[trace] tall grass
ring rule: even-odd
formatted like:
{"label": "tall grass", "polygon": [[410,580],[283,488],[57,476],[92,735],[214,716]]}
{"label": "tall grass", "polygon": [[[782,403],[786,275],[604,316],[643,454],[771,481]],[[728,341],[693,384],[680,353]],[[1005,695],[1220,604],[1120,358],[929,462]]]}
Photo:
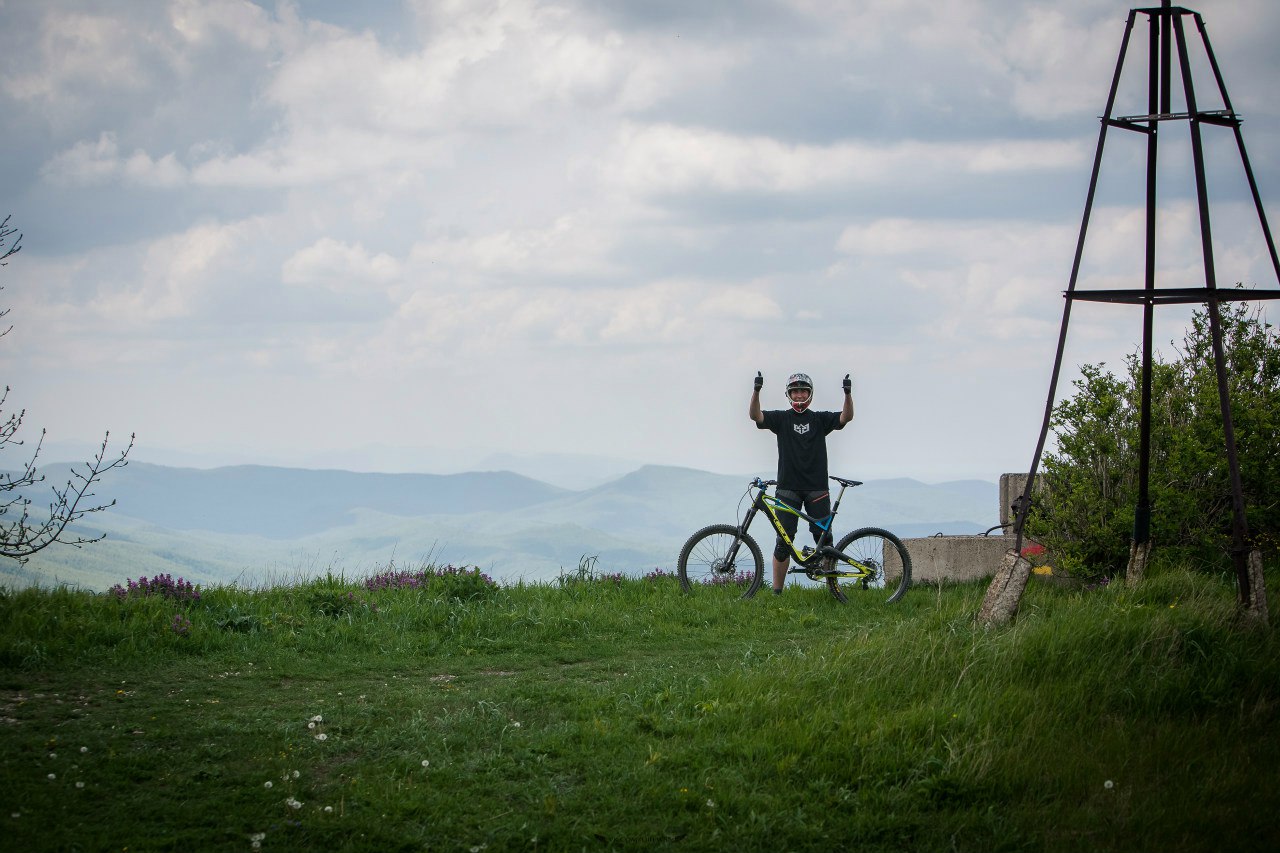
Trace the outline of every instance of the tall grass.
{"label": "tall grass", "polygon": [[995,632],[974,625],[982,585],[915,588],[895,606],[870,597],[839,606],[823,589],[799,589],[743,602],[710,591],[685,596],[671,577],[623,580],[586,570],[553,584],[504,587],[456,577],[384,589],[341,576],[268,589],[201,589],[198,601],[150,594],[123,598],[57,589],[0,592],[0,808],[10,849],[21,850],[945,850],[1271,850],[1278,842],[1280,647],[1274,632],[1246,632],[1235,624],[1233,591],[1226,580],[1175,570],[1153,577],[1139,590],[1029,587],[1017,624]]}

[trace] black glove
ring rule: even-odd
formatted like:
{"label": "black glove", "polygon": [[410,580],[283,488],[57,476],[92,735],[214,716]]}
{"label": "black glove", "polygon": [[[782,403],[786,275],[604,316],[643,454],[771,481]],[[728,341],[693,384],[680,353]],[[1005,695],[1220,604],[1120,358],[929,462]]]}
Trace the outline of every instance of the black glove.
{"label": "black glove", "polygon": [[763,379],[762,374],[758,371],[756,376],[754,380],[754,388],[757,392],[762,388],[763,384]]}
{"label": "black glove", "polygon": [[847,373],[843,380],[843,390],[845,394],[850,394],[852,385],[850,375]]}

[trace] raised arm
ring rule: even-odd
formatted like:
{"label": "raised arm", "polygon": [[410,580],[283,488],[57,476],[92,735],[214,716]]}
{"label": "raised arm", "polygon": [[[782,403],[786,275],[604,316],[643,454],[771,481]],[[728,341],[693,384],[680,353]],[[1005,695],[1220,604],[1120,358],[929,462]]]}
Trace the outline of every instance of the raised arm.
{"label": "raised arm", "polygon": [[843,407],[840,416],[840,422],[842,426],[850,422],[854,417],[854,408],[851,393],[851,382],[850,375],[847,374],[843,381],[844,398]]}
{"label": "raised arm", "polygon": [[763,414],[760,402],[760,393],[763,383],[762,374],[758,371],[757,376],[754,381],[754,387],[749,408],[749,418],[758,424],[763,422]]}

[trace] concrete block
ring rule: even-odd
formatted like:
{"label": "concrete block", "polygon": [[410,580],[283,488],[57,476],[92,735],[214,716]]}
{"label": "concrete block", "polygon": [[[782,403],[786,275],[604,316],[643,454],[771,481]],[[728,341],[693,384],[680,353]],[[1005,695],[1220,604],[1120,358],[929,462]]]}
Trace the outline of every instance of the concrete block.
{"label": "concrete block", "polygon": [[[1006,531],[1010,531],[1017,517],[1012,508],[1016,500],[1020,498],[1025,488],[1027,480],[1027,473],[1005,473],[1000,476],[999,485],[999,513],[1000,522]],[[1033,495],[1043,487],[1043,482],[1041,476],[1037,475],[1036,484],[1033,490]]]}
{"label": "concrete block", "polygon": [[[993,577],[1006,551],[1014,546],[1014,537],[1002,535],[970,535],[966,536],[937,536],[903,540],[912,561],[912,584],[935,582],[939,580],[964,581]],[[891,579],[901,574],[901,567],[894,553],[893,560],[886,560],[886,576]]]}

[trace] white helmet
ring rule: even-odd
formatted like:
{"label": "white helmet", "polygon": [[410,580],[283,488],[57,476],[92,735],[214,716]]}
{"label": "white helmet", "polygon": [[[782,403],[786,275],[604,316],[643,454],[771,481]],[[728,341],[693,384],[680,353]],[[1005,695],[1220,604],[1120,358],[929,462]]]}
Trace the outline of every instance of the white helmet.
{"label": "white helmet", "polygon": [[[795,412],[802,413],[807,409],[812,399],[813,385],[808,375],[803,373],[796,373],[789,376],[786,386],[786,395],[788,401]],[[794,390],[807,390],[809,394],[808,398],[801,402],[793,400],[791,395]]]}

